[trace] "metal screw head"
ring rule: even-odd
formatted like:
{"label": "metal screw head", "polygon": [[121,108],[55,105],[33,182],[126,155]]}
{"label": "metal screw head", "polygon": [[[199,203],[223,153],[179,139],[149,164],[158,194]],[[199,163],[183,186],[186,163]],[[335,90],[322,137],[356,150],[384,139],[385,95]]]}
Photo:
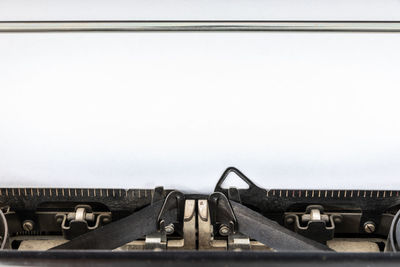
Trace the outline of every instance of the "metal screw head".
{"label": "metal screw head", "polygon": [[367,233],[371,233],[375,232],[376,228],[375,223],[371,221],[368,221],[364,223],[364,231]]}
{"label": "metal screw head", "polygon": [[56,218],[56,223],[61,224],[63,221],[63,217],[60,217],[60,216]]}
{"label": "metal screw head", "polygon": [[287,217],[286,219],[286,223],[289,224],[295,223],[294,222],[294,221],[293,217]]}
{"label": "metal screw head", "polygon": [[340,217],[334,217],[333,221],[334,219],[334,223],[338,224],[342,223],[342,218]]}
{"label": "metal screw head", "polygon": [[173,225],[172,223],[168,225],[164,228],[167,235],[169,235],[173,233],[174,231],[174,223]]}
{"label": "metal screw head", "polygon": [[219,234],[222,236],[227,236],[229,234],[230,230],[228,226],[226,225],[221,225],[219,229]]}
{"label": "metal screw head", "polygon": [[26,231],[32,231],[34,228],[34,222],[30,220],[25,220],[22,225],[23,230]]}

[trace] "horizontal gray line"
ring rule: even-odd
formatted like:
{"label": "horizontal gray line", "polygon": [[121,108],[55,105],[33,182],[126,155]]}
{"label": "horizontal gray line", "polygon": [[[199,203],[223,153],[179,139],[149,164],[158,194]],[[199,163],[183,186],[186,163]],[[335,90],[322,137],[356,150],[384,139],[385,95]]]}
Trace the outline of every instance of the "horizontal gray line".
{"label": "horizontal gray line", "polygon": [[121,32],[126,31],[270,31],[311,32],[315,31],[324,32],[400,32],[400,22],[394,21],[297,21],[28,21],[6,21],[0,22],[0,32],[77,32],[100,31],[117,31]]}

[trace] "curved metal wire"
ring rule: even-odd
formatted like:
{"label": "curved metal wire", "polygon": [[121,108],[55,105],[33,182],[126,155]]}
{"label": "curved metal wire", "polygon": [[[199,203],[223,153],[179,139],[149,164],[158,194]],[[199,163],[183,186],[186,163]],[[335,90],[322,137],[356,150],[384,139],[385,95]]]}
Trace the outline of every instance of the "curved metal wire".
{"label": "curved metal wire", "polygon": [[2,242],[0,246],[0,250],[5,248],[3,247],[5,247],[8,235],[8,226],[6,218],[1,208],[0,209],[0,218],[2,221],[4,228],[4,236],[2,240]]}
{"label": "curved metal wire", "polygon": [[389,238],[388,238],[390,243],[391,251],[396,252],[398,251],[398,245],[400,240],[396,240],[395,235],[396,237],[396,231],[398,231],[399,230],[397,226],[398,226],[400,215],[400,210],[399,210],[394,217],[394,218],[391,225],[389,233]]}

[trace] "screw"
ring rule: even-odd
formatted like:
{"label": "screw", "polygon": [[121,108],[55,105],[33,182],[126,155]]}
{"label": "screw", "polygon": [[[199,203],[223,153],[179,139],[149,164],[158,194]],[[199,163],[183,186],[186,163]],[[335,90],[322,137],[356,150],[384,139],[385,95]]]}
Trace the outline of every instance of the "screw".
{"label": "screw", "polygon": [[294,221],[293,217],[287,217],[286,222],[288,224],[292,224]]}
{"label": "screw", "polygon": [[342,222],[342,218],[340,217],[334,217],[334,223],[339,224]]}
{"label": "screw", "polygon": [[174,224],[172,223],[168,225],[164,228],[167,235],[169,235],[173,233],[174,231]]}
{"label": "screw", "polygon": [[222,236],[227,236],[229,234],[230,230],[228,226],[226,225],[221,225],[219,229],[219,234]]}
{"label": "screw", "polygon": [[62,223],[63,219],[63,217],[57,217],[56,220],[57,223],[60,224]]}
{"label": "screw", "polygon": [[23,230],[28,231],[32,231],[34,228],[34,222],[30,220],[25,220],[22,225]]}
{"label": "screw", "polygon": [[368,221],[364,223],[364,231],[367,233],[373,233],[376,229],[375,223],[371,221]]}

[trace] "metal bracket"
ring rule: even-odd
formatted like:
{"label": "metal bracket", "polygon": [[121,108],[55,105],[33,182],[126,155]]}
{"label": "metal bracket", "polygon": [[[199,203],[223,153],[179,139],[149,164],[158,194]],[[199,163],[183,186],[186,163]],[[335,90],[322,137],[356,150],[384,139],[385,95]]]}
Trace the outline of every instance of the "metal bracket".
{"label": "metal bracket", "polygon": [[285,226],[292,229],[296,232],[306,237],[314,240],[324,244],[329,240],[333,239],[334,235],[335,227],[335,221],[341,221],[341,217],[339,214],[335,214],[329,215],[324,213],[324,208],[320,205],[311,205],[306,208],[305,213],[300,216],[295,214],[289,214],[285,216]]}
{"label": "metal bracket", "polygon": [[[61,225],[62,231],[65,238],[70,240],[76,237],[95,229],[104,224],[111,222],[111,214],[109,213],[98,214],[97,217],[93,212],[91,206],[87,205],[77,205],[74,212],[67,213],[61,214],[56,214],[56,219]],[[94,223],[94,225],[90,226],[89,222]]]}
{"label": "metal bracket", "polygon": [[250,250],[251,248],[251,244],[250,239],[248,236],[238,233],[236,234],[230,235],[228,238],[228,249],[231,250],[237,251],[246,250]]}
{"label": "metal bracket", "polygon": [[214,234],[218,233],[218,234],[222,236],[227,236],[236,233],[237,229],[237,220],[234,213],[229,201],[223,193],[219,192],[215,192],[210,195],[208,202],[209,202],[210,213],[211,223],[214,227]]}
{"label": "metal bracket", "polygon": [[197,204],[198,215],[197,213],[198,233],[198,250],[227,250],[227,242],[222,239],[214,239],[213,226],[211,223],[210,209],[209,207],[208,200],[204,199],[199,199]]}
{"label": "metal bracket", "polygon": [[160,232],[165,232],[165,234],[170,235],[176,232],[181,235],[183,235],[183,224],[184,218],[185,200],[185,196],[181,192],[177,191],[171,191],[167,196],[165,200],[158,216],[158,227]]}
{"label": "metal bracket", "polygon": [[[181,192],[177,191],[173,191],[168,194],[158,215],[157,224],[158,231],[150,234],[146,235],[144,248],[151,250],[165,250],[167,247],[167,235],[171,235],[177,233],[183,236],[184,220],[185,198]],[[158,189],[159,193],[154,195],[152,202],[156,201],[161,198],[162,194],[162,189]]]}
{"label": "metal bracket", "polygon": [[248,177],[244,175],[241,171],[234,167],[228,167],[223,173],[216,185],[214,191],[217,192],[225,192],[225,191],[222,187],[223,182],[224,182],[229,175],[230,173],[234,173],[240,178],[247,184],[248,184],[249,188],[248,190],[250,190],[257,187]]}

